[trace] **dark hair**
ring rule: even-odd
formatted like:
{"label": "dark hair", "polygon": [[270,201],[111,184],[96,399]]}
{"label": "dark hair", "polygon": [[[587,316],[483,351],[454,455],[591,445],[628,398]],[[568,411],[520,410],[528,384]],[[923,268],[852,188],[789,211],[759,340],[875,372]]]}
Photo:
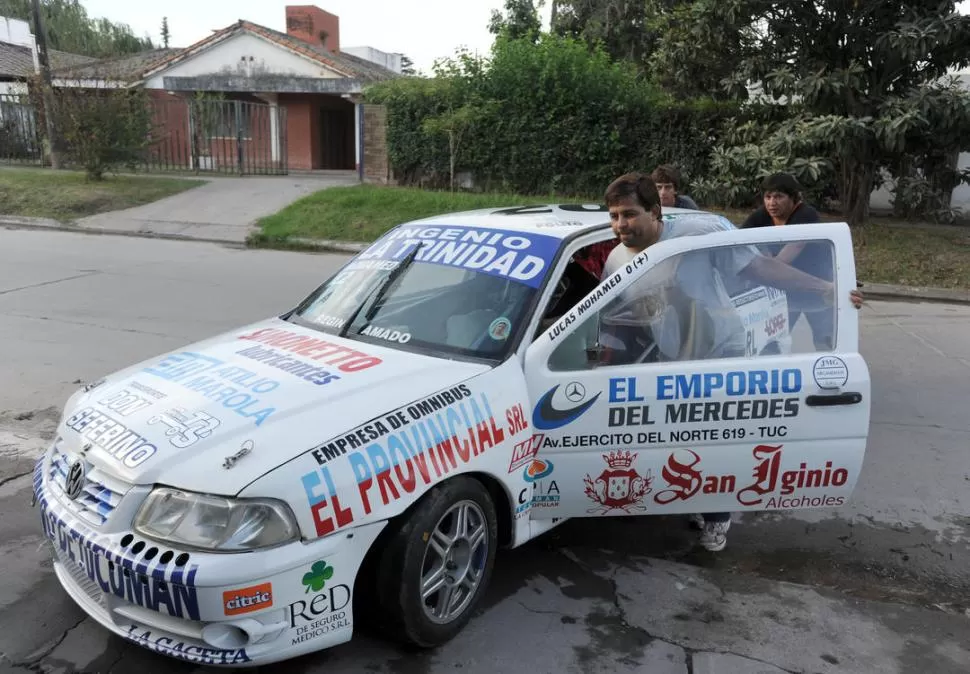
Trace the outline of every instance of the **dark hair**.
{"label": "dark hair", "polygon": [[765,178],[762,184],[762,192],[780,192],[786,194],[794,201],[798,201],[801,195],[802,189],[796,178],[790,174],[781,172],[772,174]]}
{"label": "dark hair", "polygon": [[665,164],[657,167],[650,175],[651,179],[656,183],[673,183],[675,190],[681,189],[681,174],[675,166]]}
{"label": "dark hair", "polygon": [[644,209],[649,211],[655,206],[660,208],[660,197],[653,179],[648,175],[638,172],[634,172],[623,175],[612,182],[608,187],[605,194],[605,202],[608,207],[630,197],[634,196],[639,203]]}

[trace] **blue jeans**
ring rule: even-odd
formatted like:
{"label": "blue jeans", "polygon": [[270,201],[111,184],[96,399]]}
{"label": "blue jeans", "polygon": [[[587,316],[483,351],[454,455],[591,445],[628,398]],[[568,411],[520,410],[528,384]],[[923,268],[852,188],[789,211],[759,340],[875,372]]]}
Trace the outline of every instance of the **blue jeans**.
{"label": "blue jeans", "polygon": [[722,513],[703,513],[702,516],[706,523],[717,523],[726,522],[731,519],[731,513],[727,512]]}

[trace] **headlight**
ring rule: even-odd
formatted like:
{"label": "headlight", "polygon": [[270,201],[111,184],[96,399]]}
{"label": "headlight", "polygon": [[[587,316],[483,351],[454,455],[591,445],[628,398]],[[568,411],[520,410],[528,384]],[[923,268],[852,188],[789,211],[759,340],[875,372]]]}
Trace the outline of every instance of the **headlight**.
{"label": "headlight", "polygon": [[236,499],[192,493],[170,488],[158,488],[153,491],[142,505],[135,519],[134,529],[147,537],[175,544],[216,552],[241,552],[277,546],[299,538],[299,529],[291,510],[285,503],[270,499]]}

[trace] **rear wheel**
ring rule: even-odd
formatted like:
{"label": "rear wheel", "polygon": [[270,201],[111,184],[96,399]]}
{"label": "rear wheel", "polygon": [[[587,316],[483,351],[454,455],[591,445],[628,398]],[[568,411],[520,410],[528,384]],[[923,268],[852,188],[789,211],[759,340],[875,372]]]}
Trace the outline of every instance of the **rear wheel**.
{"label": "rear wheel", "polygon": [[469,477],[459,477],[432,488],[390,537],[378,564],[377,577],[383,607],[388,625],[399,639],[416,646],[433,647],[453,639],[469,621],[488,585],[493,567],[497,545],[497,516],[489,493],[481,483]]}

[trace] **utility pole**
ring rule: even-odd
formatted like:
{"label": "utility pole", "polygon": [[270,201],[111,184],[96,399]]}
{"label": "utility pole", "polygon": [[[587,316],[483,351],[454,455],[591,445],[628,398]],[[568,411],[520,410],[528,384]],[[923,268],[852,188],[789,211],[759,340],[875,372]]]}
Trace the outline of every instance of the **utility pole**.
{"label": "utility pole", "polygon": [[42,91],[46,130],[50,147],[51,164],[53,169],[60,169],[60,158],[58,138],[56,134],[54,116],[54,101],[52,81],[48,55],[46,35],[41,16],[40,0],[32,0],[32,8],[35,38],[38,52],[38,59],[41,73]]}

